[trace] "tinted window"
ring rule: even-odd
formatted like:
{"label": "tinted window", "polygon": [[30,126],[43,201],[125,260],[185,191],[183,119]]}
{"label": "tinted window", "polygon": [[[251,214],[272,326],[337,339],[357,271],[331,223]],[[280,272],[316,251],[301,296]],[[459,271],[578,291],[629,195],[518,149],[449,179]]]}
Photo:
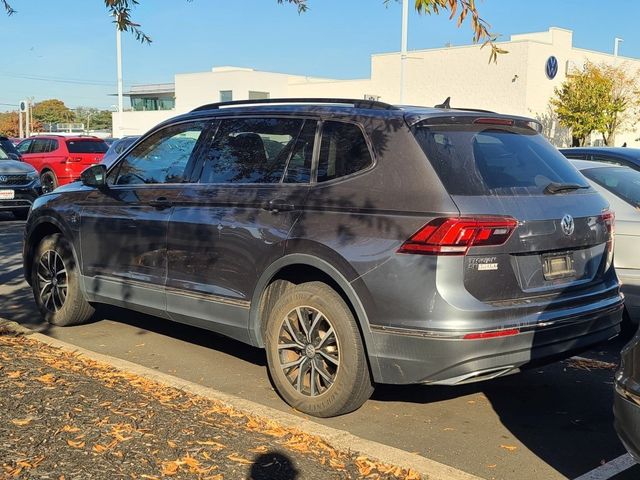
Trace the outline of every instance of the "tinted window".
{"label": "tinted window", "polygon": [[361,129],[356,125],[347,123],[328,121],[323,124],[320,154],[318,168],[317,181],[322,182],[352,174],[368,167],[373,163],[371,155]]}
{"label": "tinted window", "polygon": [[0,160],[5,160],[9,159],[8,155],[5,152],[3,148],[0,148]]}
{"label": "tinted window", "polygon": [[25,154],[28,153],[30,145],[31,145],[32,141],[33,140],[25,140],[18,145],[17,149],[21,154]]}
{"label": "tinted window", "polygon": [[47,139],[37,139],[33,140],[33,145],[30,153],[39,154],[46,153],[50,151],[49,148],[50,141]]}
{"label": "tinted window", "polygon": [[261,118],[257,119],[244,119],[222,120],[206,155],[201,178],[202,183],[277,183],[281,181],[289,158],[302,128],[304,120],[298,119]]}
{"label": "tinted window", "polygon": [[108,145],[104,141],[80,140],[69,140],[66,142],[69,153],[105,153],[108,149]]}
{"label": "tinted window", "polygon": [[623,158],[613,156],[605,155],[593,155],[592,160],[605,163],[616,165],[628,166],[633,168],[637,167],[632,162],[627,160]]}
{"label": "tinted window", "polygon": [[317,125],[317,121],[307,120],[295,144],[287,166],[284,181],[286,183],[309,183],[311,178],[311,172],[314,144]]}
{"label": "tinted window", "polygon": [[58,140],[54,139],[51,139],[49,144],[49,148],[48,151],[53,151],[58,149],[59,148],[59,144]]}
{"label": "tinted window", "polygon": [[640,172],[629,168],[607,167],[602,168],[595,168],[583,170],[582,174],[602,186],[634,207],[640,207]]}
{"label": "tinted window", "polygon": [[180,183],[186,181],[185,175],[189,161],[195,152],[196,145],[206,125],[204,122],[193,123],[176,125],[159,131],[148,138],[128,154],[110,173],[109,178],[110,183],[115,177],[117,185],[171,183]]}
{"label": "tinted window", "polygon": [[448,192],[454,195],[510,195],[542,193],[549,183],[572,183],[587,186],[584,179],[561,153],[534,130],[529,128],[488,126],[484,125],[432,125],[415,127],[415,136]]}

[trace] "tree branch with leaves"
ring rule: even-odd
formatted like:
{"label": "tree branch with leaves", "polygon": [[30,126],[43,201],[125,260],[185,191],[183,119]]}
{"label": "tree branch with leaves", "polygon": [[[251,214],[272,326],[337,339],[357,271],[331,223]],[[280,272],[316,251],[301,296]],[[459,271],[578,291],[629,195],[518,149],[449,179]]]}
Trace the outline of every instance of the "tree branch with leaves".
{"label": "tree branch with leaves", "polygon": [[[481,17],[477,9],[475,0],[414,0],[415,10],[421,14],[433,14],[438,15],[442,11],[448,11],[450,21],[455,19],[459,28],[466,19],[470,18],[474,43],[482,43],[482,48],[489,45],[490,51],[489,63],[496,62],[499,54],[508,52],[496,45],[497,35],[491,32],[491,25]],[[140,4],[140,0],[103,0],[107,11],[114,17],[114,21],[120,30],[134,35],[137,40],[143,43],[151,43],[152,39],[141,29],[141,25],[133,20],[132,13],[133,9]],[[308,0],[277,0],[277,4],[289,4],[295,6],[300,14],[309,10]],[[9,0],[0,0],[0,5],[2,5],[9,16],[18,12],[10,5]],[[384,4],[388,4],[392,0],[383,0]]]}

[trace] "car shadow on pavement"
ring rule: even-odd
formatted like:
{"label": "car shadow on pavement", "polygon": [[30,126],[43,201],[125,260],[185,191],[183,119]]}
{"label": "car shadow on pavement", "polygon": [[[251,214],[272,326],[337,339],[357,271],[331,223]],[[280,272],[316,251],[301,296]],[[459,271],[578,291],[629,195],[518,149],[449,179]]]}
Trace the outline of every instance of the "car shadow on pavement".
{"label": "car shadow on pavement", "polygon": [[[435,404],[455,399],[484,397],[503,425],[521,445],[566,478],[575,478],[625,453],[613,427],[613,379],[619,359],[619,352],[630,337],[627,333],[582,355],[598,361],[591,363],[585,360],[569,359],[497,379],[457,386],[439,386],[413,385],[403,386],[379,385],[372,399],[384,402]],[[499,445],[517,452],[518,447]],[[465,427],[474,431],[473,420]],[[474,400],[470,400],[468,408],[473,408]],[[509,444],[505,436],[502,443]]]}

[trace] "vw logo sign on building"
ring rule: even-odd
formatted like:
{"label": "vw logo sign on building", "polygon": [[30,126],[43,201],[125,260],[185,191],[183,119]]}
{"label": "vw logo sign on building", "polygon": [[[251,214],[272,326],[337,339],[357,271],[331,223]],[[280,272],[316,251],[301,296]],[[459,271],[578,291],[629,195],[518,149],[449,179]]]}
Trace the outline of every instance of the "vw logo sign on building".
{"label": "vw logo sign on building", "polygon": [[574,220],[572,216],[568,214],[565,214],[561,220],[561,228],[563,232],[565,235],[569,236],[573,234],[575,229],[575,225]]}
{"label": "vw logo sign on building", "polygon": [[546,74],[549,79],[554,79],[556,76],[558,72],[558,61],[556,57],[555,56],[551,56],[547,59],[545,69]]}

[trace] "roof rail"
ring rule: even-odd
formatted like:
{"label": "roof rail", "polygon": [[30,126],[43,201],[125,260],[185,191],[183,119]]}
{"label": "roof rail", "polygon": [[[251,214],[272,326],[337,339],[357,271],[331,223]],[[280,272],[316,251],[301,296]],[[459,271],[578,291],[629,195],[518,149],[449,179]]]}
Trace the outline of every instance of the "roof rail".
{"label": "roof rail", "polygon": [[368,109],[395,110],[399,110],[399,108],[387,103],[371,100],[349,99],[339,98],[275,98],[271,99],[240,100],[214,103],[205,105],[196,108],[191,112],[194,112],[218,109],[224,107],[248,105],[279,104],[340,104],[351,105],[355,108]]}

